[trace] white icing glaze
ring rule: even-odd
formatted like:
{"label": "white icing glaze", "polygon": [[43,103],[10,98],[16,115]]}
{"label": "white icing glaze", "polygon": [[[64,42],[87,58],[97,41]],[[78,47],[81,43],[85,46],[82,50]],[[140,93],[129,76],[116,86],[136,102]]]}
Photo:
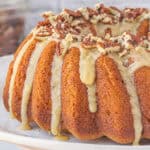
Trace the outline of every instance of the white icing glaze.
{"label": "white icing glaze", "polygon": [[121,22],[116,24],[108,25],[106,24],[98,23],[96,27],[97,33],[99,36],[103,36],[105,34],[105,30],[108,28],[110,28],[112,32],[112,35],[115,36],[119,35],[124,32],[127,31],[131,31],[131,33],[135,34],[136,32],[136,30],[139,24],[139,22],[134,22],[130,23],[130,22],[123,21]]}
{"label": "white icing glaze", "polygon": [[137,144],[136,145],[139,143],[141,136],[143,127],[142,124],[141,112],[138,98],[136,90],[133,79],[133,74],[130,73],[127,68],[122,65],[122,61],[121,60],[117,55],[113,54],[111,54],[110,57],[112,57],[115,62],[117,63],[119,71],[120,71],[122,78],[126,86],[128,93],[130,97],[131,110],[133,117],[133,123],[135,134],[135,138],[133,144]]}
{"label": "white icing glaze", "polygon": [[71,43],[73,42],[73,38],[71,34],[70,33],[66,35],[65,40],[64,38],[61,42],[62,50],[62,56],[64,56],[69,48],[70,48]]}
{"label": "white icing glaze", "polygon": [[83,83],[87,86],[88,97],[89,107],[90,112],[96,112],[97,110],[96,96],[95,93],[96,95],[95,88],[95,64],[96,60],[100,55],[99,51],[97,49],[89,50],[81,48],[80,49],[80,59],[79,66],[80,78]]}
{"label": "white icing glaze", "polygon": [[133,73],[138,69],[144,66],[150,66],[150,53],[149,52],[145,52],[147,51],[141,47],[137,47],[133,52],[132,50],[131,56],[134,60],[134,63],[129,66],[129,72],[132,73]]}
{"label": "white icing glaze", "polygon": [[43,41],[45,42],[40,42],[36,44],[35,50],[33,52],[29,61],[29,62],[26,74],[26,78],[24,84],[22,97],[21,110],[21,115],[22,125],[22,129],[27,129],[29,128],[28,121],[27,111],[28,109],[28,104],[32,88],[33,81],[36,68],[37,64],[42,52],[48,43],[48,41]]}
{"label": "white icing glaze", "polygon": [[27,41],[29,42],[26,42],[24,46],[22,48],[18,54],[18,56],[17,56],[13,66],[13,70],[10,82],[9,91],[9,100],[8,98],[9,109],[11,117],[15,117],[12,110],[12,101],[13,91],[15,80],[15,79],[19,65],[21,61],[24,54],[32,42],[34,38],[34,35],[32,38]]}
{"label": "white icing glaze", "polygon": [[95,112],[97,111],[97,107],[96,94],[96,84],[95,83],[92,85],[87,85],[88,101],[89,103],[89,108],[90,112],[94,113]]}
{"label": "white icing glaze", "polygon": [[150,11],[149,9],[148,13],[143,13],[140,17],[140,21],[141,21],[145,19],[150,19]]}
{"label": "white icing glaze", "polygon": [[63,62],[62,57],[60,57],[55,54],[53,58],[52,68],[51,73],[52,71],[51,80],[51,94],[52,104],[52,108],[51,125],[51,131],[53,135],[59,135],[59,127],[61,112],[61,72],[62,64]]}

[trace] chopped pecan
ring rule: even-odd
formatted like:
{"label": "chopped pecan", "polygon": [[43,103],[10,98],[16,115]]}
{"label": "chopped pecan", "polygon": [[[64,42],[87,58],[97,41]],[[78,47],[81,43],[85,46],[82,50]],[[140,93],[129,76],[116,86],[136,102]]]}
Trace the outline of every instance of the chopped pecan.
{"label": "chopped pecan", "polygon": [[59,34],[59,38],[61,39],[65,38],[65,34],[60,30],[56,28],[55,27],[54,31]]}
{"label": "chopped pecan", "polygon": [[93,24],[86,20],[85,21],[84,19],[85,23],[93,35],[96,36],[97,34],[96,30]]}
{"label": "chopped pecan", "polygon": [[103,46],[104,48],[113,47],[120,46],[120,44],[116,42],[113,42],[109,40],[105,40],[104,44],[103,42]]}
{"label": "chopped pecan", "polygon": [[116,20],[112,15],[108,14],[103,14],[103,16],[101,20],[102,23],[105,24],[112,24],[117,23]]}
{"label": "chopped pecan", "polygon": [[132,39],[133,40],[127,41],[133,45],[139,44],[141,41],[140,37],[136,35],[134,35],[130,33],[127,34],[131,34],[130,35]]}
{"label": "chopped pecan", "polygon": [[111,13],[110,11],[108,7],[107,9],[103,4],[100,4],[99,9],[98,9],[100,13],[112,14]]}
{"label": "chopped pecan", "polygon": [[[121,10],[115,7],[112,6],[109,8],[117,12],[118,14],[119,12],[119,16],[117,17],[119,17],[119,21],[122,21],[123,17],[123,14]],[[114,15],[116,15],[115,13]],[[112,12],[111,11],[111,13],[112,13]]]}
{"label": "chopped pecan", "polygon": [[70,28],[70,27],[69,23],[64,23],[58,22],[56,25],[55,30],[60,36],[60,38],[64,38],[66,33],[67,33]]}
{"label": "chopped pecan", "polygon": [[134,19],[141,15],[146,9],[142,8],[134,8],[136,9],[130,8],[126,8],[123,10],[123,14],[125,18],[130,19]]}
{"label": "chopped pecan", "polygon": [[48,18],[50,14],[48,13],[50,12],[46,12],[42,14],[42,17],[46,19]]}
{"label": "chopped pecan", "polygon": [[38,28],[42,26],[52,27],[51,26],[51,24],[49,20],[47,19],[43,20],[45,21],[38,22],[37,26]]}
{"label": "chopped pecan", "polygon": [[85,37],[82,42],[82,47],[87,49],[96,48],[97,44],[97,41],[93,40],[89,37]]}
{"label": "chopped pecan", "polygon": [[122,14],[122,11],[119,9],[113,6],[110,6],[111,9],[113,9],[121,14]]}
{"label": "chopped pecan", "polygon": [[64,9],[64,11],[68,13],[70,16],[77,17],[81,17],[82,15],[80,11],[75,11],[68,9]]}
{"label": "chopped pecan", "polygon": [[70,29],[70,33],[77,35],[78,35],[82,32],[81,31],[79,28],[75,27]]}
{"label": "chopped pecan", "polygon": [[59,56],[61,55],[61,42],[58,42],[56,46],[56,55]]}
{"label": "chopped pecan", "polygon": [[60,22],[58,21],[63,22],[65,21],[65,20],[63,16],[61,15],[59,15],[56,17],[56,21]]}
{"label": "chopped pecan", "polygon": [[111,28],[106,28],[105,31],[105,38],[108,39],[111,37],[112,37],[112,32]]}
{"label": "chopped pecan", "polygon": [[40,28],[39,26],[39,30],[36,35],[37,36],[41,37],[50,36],[52,33],[52,27],[50,26],[51,27],[47,26],[41,26]]}
{"label": "chopped pecan", "polygon": [[145,19],[141,21],[137,29],[137,35],[142,38],[147,38],[148,34],[148,33],[150,30],[150,20],[149,19]]}
{"label": "chopped pecan", "polygon": [[98,15],[98,12],[95,10],[88,7],[87,6],[87,10],[88,12],[90,17],[92,17],[94,15]]}
{"label": "chopped pecan", "polygon": [[66,23],[60,23],[60,28],[64,30],[67,30],[71,27],[69,23],[65,22]]}
{"label": "chopped pecan", "polygon": [[125,67],[129,67],[130,65],[134,63],[134,61],[135,61],[133,57],[129,57],[123,64]]}
{"label": "chopped pecan", "polygon": [[97,33],[93,24],[90,23],[89,25],[89,29],[90,29],[92,34],[95,36],[97,35]]}

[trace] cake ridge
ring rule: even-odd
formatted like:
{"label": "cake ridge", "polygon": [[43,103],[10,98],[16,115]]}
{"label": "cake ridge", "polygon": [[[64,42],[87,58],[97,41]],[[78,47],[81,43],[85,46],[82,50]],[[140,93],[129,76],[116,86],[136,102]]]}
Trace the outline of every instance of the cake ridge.
{"label": "cake ridge", "polygon": [[21,58],[25,52],[27,48],[33,40],[33,38],[32,38],[26,43],[25,44],[22,49],[19,53],[18,55],[20,55],[16,57],[19,59],[16,59],[15,63],[14,61],[14,65],[13,69],[14,67],[12,75],[10,82],[9,91],[9,101],[8,99],[9,107],[10,114],[13,118],[14,116],[11,108],[13,107],[11,107],[12,95],[13,87],[15,76],[17,72],[17,68],[19,65],[19,61],[20,63]]}
{"label": "cake ridge", "polygon": [[48,41],[46,41],[42,43],[37,43],[35,48],[33,52],[29,61],[29,63],[26,73],[27,74],[24,83],[23,93],[21,106],[21,117],[22,123],[21,127],[22,129],[26,129],[30,128],[28,124],[29,120],[28,122],[27,111],[28,103],[32,89],[32,85],[35,72],[36,67],[38,62],[38,60],[44,48],[48,43]]}

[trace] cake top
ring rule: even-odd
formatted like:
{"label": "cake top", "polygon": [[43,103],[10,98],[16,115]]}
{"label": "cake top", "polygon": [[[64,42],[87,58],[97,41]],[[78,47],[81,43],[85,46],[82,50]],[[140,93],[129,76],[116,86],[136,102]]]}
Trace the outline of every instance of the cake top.
{"label": "cake top", "polygon": [[[77,38],[80,42],[83,38],[83,37],[89,33],[91,33],[95,36],[102,36],[104,35],[100,33],[99,28],[100,24],[103,24],[108,26],[108,27],[117,25],[121,23],[134,24],[142,22],[140,21],[142,20],[150,18],[150,12],[148,9],[142,8],[126,8],[123,10],[119,10],[118,8],[114,7],[106,7],[102,4],[97,4],[95,8],[94,9],[90,8],[81,8],[77,10],[73,11],[69,9],[64,9],[60,14],[56,15],[54,13],[50,12],[45,12],[42,16],[46,19],[37,25],[38,30],[39,28],[39,33],[38,35],[42,36],[46,36],[51,35],[54,33],[57,38],[62,39],[69,33],[75,35],[73,36],[77,36]],[[126,26],[126,30],[129,30]],[[108,33],[108,30],[104,31]]]}
{"label": "cake top", "polygon": [[[58,56],[64,56],[67,52],[68,49],[74,46],[93,52],[96,50],[101,54],[117,53],[121,57],[130,57],[128,54],[132,53],[132,50],[143,49],[149,52],[150,50],[150,33],[149,28],[146,35],[140,36],[137,33],[138,28],[143,20],[149,20],[150,16],[150,12],[149,9],[143,8],[127,8],[120,10],[115,7],[106,7],[102,4],[97,4],[94,9],[88,7],[79,9],[74,11],[69,9],[64,9],[61,13],[57,15],[51,12],[45,12],[43,15],[44,21],[38,23],[36,27],[32,32],[37,40],[41,42],[47,40],[53,40],[58,42],[56,51]],[[130,63],[134,60],[130,59]],[[141,29],[144,30],[146,29]]]}

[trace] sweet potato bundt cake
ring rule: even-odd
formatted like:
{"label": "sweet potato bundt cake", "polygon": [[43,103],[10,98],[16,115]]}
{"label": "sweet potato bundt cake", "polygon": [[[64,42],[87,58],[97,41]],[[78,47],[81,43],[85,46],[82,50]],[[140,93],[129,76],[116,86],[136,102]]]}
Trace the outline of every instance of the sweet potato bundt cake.
{"label": "sweet potato bundt cake", "polygon": [[51,12],[43,13],[44,21],[40,22],[25,39],[19,47],[15,54],[12,62],[10,63],[3,95],[5,108],[10,112],[12,117],[20,121],[23,129],[30,129],[30,123],[35,122],[41,128],[52,133],[53,135],[58,136],[65,132],[69,132],[76,138],[84,140],[90,140],[99,138],[105,136],[118,143],[131,143],[138,144],[141,138],[150,138],[150,29],[149,25],[150,11],[144,8],[128,8],[121,10],[114,7],[106,7],[99,3],[94,9],[90,8],[81,8],[75,11],[66,9],[57,16]]}

